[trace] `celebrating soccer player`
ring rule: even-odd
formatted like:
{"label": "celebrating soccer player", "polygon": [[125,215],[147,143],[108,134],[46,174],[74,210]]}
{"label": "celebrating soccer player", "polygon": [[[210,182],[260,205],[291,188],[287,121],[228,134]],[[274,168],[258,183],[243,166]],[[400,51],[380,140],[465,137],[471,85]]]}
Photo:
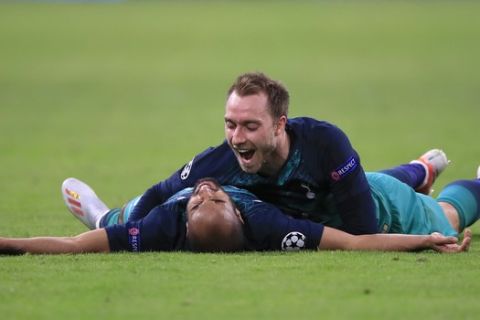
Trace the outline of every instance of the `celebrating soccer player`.
{"label": "celebrating soccer player", "polygon": [[[137,220],[147,215],[152,209],[161,204],[178,191],[193,186],[197,180],[207,177],[213,177],[222,185],[230,185],[245,189],[253,193],[260,199],[273,204],[289,215],[308,219],[341,229],[352,234],[368,234],[377,232],[375,207],[367,180],[358,155],[352,147],[346,135],[337,127],[329,123],[304,117],[288,119],[289,93],[283,85],[261,73],[247,73],[238,77],[228,91],[224,117],[226,140],[219,146],[208,149],[196,156],[187,164],[167,179],[153,186],[144,193],[132,213],[132,219]],[[446,157],[438,149],[423,156],[416,165],[418,173],[423,175],[417,188],[428,191],[436,177],[446,165]],[[432,158],[440,160],[431,162]],[[423,170],[424,165],[428,170]]]}

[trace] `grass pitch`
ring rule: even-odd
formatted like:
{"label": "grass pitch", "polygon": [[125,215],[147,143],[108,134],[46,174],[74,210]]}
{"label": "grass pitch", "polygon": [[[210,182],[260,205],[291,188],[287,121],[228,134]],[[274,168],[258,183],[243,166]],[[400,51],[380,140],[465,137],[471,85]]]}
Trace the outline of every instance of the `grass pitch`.
{"label": "grass pitch", "polygon": [[[85,230],[65,209],[60,194],[60,183],[70,175],[87,181],[110,206],[120,205],[174,171],[207,146],[219,144],[223,138],[223,110],[225,92],[237,74],[257,69],[283,81],[292,92],[291,116],[305,115],[337,123],[351,138],[367,170],[375,170],[411,160],[431,147],[443,147],[453,162],[437,183],[437,190],[453,179],[472,177],[480,160],[478,137],[480,65],[480,37],[479,4],[467,1],[348,2],[153,2],[128,2],[110,3],[67,3],[9,2],[0,4],[0,230],[1,236],[72,235]],[[179,253],[0,257],[0,314],[6,319],[163,318],[167,319],[322,318],[369,319],[375,318],[474,319],[478,314],[480,227],[475,226],[471,253],[451,256],[432,253],[361,253],[347,252],[215,254]]]}

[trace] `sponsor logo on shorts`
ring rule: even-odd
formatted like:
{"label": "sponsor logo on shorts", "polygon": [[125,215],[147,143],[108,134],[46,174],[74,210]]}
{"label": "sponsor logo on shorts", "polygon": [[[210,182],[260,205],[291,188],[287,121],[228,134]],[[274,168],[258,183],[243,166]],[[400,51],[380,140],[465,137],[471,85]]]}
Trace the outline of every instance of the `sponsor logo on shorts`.
{"label": "sponsor logo on shorts", "polygon": [[342,165],[333,171],[332,171],[330,175],[331,177],[334,181],[338,181],[349,174],[357,168],[358,164],[355,158],[352,156]]}
{"label": "sponsor logo on shorts", "polygon": [[182,180],[186,180],[187,179],[189,175],[193,164],[194,158],[187,164],[186,164],[181,173],[181,176],[180,176]]}

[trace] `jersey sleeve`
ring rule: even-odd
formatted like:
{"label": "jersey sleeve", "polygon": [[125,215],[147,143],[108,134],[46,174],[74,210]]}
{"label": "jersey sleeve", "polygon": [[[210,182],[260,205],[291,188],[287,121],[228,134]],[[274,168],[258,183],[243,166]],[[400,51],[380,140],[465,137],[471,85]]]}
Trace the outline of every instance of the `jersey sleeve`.
{"label": "jersey sleeve", "polygon": [[158,183],[149,188],[142,196],[131,213],[130,220],[138,220],[142,218],[156,206],[161,204],[171,196],[177,192],[186,188],[194,186],[197,180],[201,178],[210,177],[216,178],[221,184],[225,173],[231,165],[232,161],[236,161],[233,156],[226,142],[214,148],[212,146],[196,156],[189,162],[169,177],[169,178]]}
{"label": "jersey sleeve", "polygon": [[343,230],[352,234],[371,234],[377,232],[377,224],[374,203],[371,194],[369,185],[364,171],[361,165],[359,156],[352,146],[346,135],[339,129],[333,126],[328,135],[325,155],[324,160],[324,166],[327,170],[328,179],[333,200],[343,222]]}
{"label": "jersey sleeve", "polygon": [[111,252],[122,251],[140,252],[149,251],[171,251],[177,249],[182,240],[182,236],[185,232],[185,227],[177,213],[161,206],[156,206],[145,218],[134,221],[130,221],[124,224],[113,225],[105,228],[110,246]]}
{"label": "jersey sleeve", "polygon": [[279,209],[272,205],[259,200],[255,200],[253,205],[242,215],[245,223],[245,234],[250,243],[251,249],[259,251],[274,250],[300,250],[304,249],[311,250],[317,250],[323,233],[324,226],[322,224],[313,222],[309,220],[303,220],[295,219],[282,213]]}

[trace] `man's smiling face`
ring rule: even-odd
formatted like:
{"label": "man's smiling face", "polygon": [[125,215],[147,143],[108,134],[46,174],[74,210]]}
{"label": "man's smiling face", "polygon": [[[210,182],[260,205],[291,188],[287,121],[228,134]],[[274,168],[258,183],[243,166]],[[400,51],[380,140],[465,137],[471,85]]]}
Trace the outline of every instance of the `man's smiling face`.
{"label": "man's smiling face", "polygon": [[269,173],[269,166],[273,161],[273,155],[277,147],[278,128],[273,117],[269,111],[268,100],[266,94],[262,93],[244,96],[240,96],[233,90],[226,103],[225,122],[225,135],[228,143],[235,155],[242,170],[248,173]]}

